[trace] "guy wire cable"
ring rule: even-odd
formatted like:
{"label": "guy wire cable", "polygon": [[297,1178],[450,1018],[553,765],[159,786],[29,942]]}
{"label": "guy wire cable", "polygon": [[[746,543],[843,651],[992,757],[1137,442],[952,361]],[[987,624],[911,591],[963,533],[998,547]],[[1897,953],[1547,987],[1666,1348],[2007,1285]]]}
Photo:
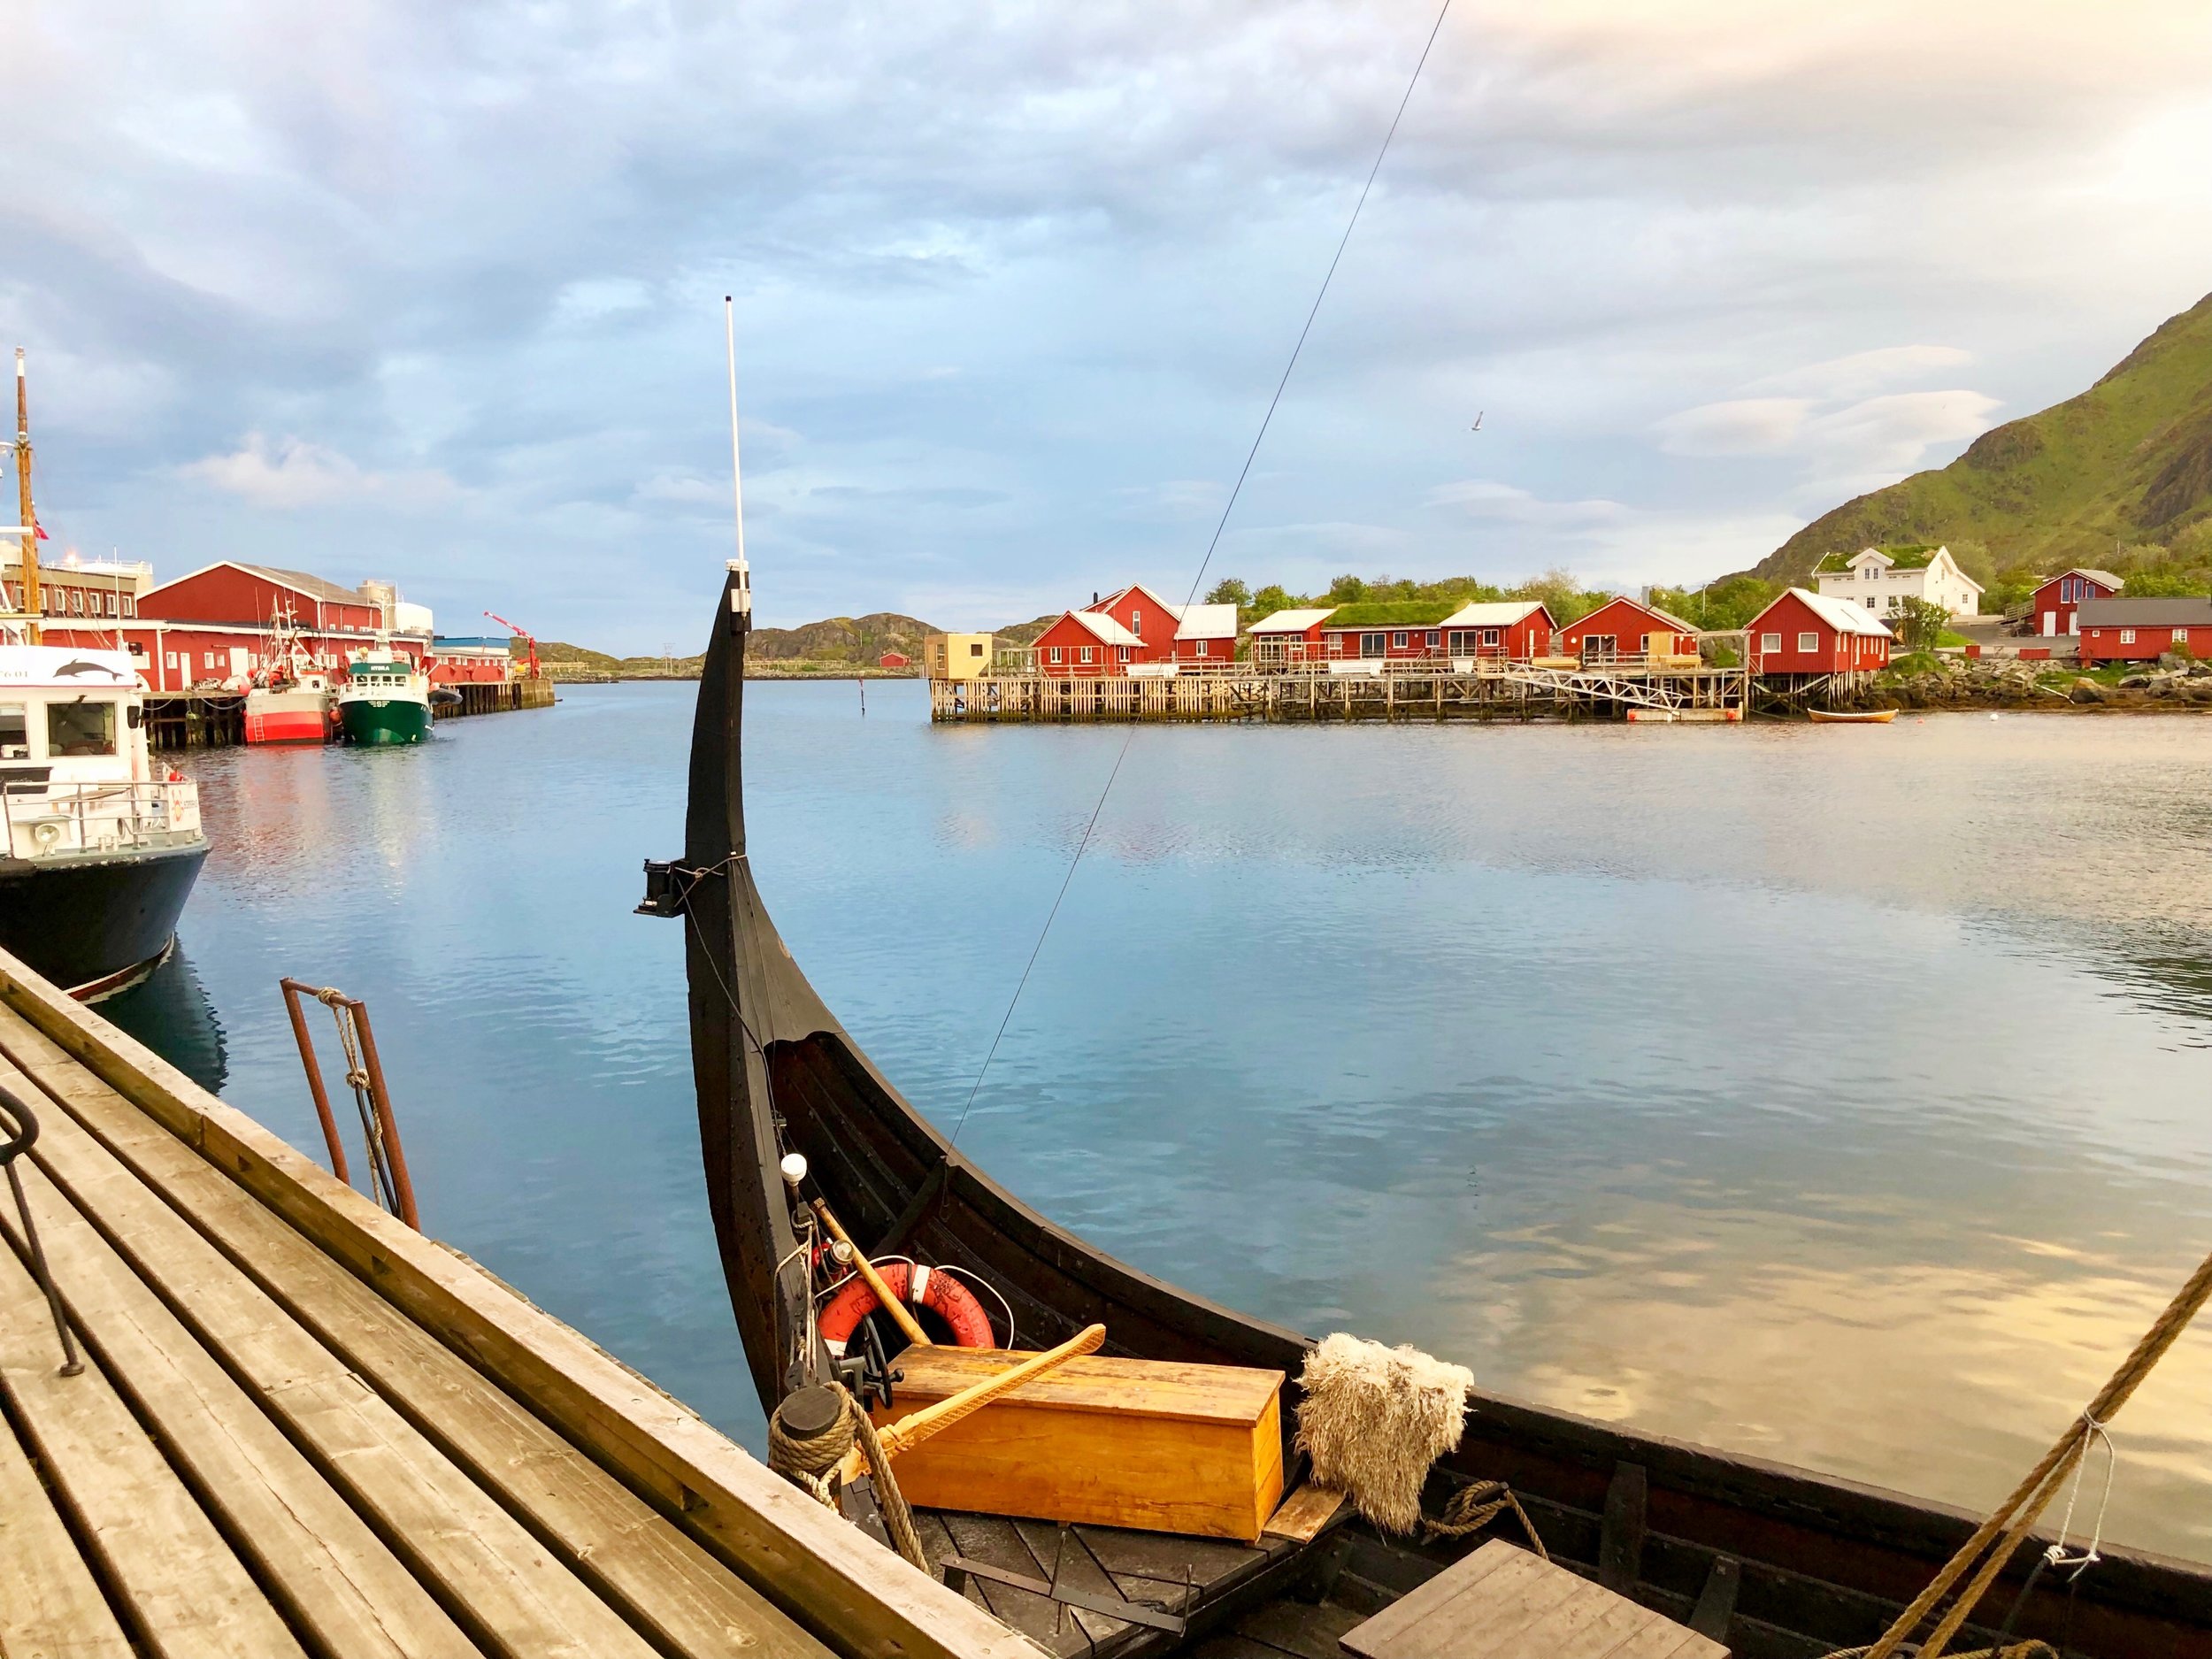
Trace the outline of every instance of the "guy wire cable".
{"label": "guy wire cable", "polygon": [[[1451,0],[1443,1],[1321,283],[1199,566],[1187,593],[1186,610],[1194,601],[1304,346],[1449,10]],[[1137,728],[1133,722],[1126,732],[964,1106],[948,1144],[956,1145],[1064,901],[1128,753]]]}

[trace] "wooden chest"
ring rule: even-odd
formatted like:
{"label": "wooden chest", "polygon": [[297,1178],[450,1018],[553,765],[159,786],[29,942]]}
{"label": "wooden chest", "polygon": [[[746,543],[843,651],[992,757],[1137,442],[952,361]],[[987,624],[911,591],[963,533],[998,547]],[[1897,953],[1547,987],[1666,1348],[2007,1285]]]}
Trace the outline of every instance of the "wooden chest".
{"label": "wooden chest", "polygon": [[[1256,1541],[1281,1497],[1284,1480],[1278,1371],[1088,1356],[1073,1359],[897,1457],[894,1466],[902,1494],[915,1505]],[[1028,1356],[995,1350],[914,1347],[898,1356],[895,1407],[874,1414],[886,1424],[1010,1368]]]}

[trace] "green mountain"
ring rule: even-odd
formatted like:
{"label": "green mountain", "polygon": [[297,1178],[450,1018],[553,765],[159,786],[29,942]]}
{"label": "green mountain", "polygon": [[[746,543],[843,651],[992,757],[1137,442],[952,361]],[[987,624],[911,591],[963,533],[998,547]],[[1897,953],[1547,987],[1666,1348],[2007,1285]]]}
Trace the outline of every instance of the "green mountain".
{"label": "green mountain", "polygon": [[1955,462],[1850,501],[1805,526],[1755,568],[1769,582],[1803,582],[1824,557],[1874,544],[1977,541],[1986,545],[1993,568],[2053,572],[2075,565],[2110,566],[2121,543],[2172,544],[2191,526],[2212,516],[2212,296],[2162,326],[2091,388],[2064,403],[1985,433]]}

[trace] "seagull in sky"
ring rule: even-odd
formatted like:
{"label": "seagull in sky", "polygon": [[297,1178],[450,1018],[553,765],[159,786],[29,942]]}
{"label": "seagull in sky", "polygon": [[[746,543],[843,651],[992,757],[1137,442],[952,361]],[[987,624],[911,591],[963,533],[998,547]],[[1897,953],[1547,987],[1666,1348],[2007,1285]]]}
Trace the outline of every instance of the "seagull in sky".
{"label": "seagull in sky", "polygon": [[1479,412],[1477,419],[1471,430],[1477,432],[1481,431],[1483,417],[1486,411]]}

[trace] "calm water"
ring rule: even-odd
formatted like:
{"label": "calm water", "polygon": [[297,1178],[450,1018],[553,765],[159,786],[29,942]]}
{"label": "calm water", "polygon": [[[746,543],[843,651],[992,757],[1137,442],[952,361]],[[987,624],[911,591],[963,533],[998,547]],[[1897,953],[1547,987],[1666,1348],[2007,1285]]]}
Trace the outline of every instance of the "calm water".
{"label": "calm water", "polygon": [[[1997,1498],[2084,1403],[2212,1240],[2212,720],[1939,716],[1885,728],[1191,728],[1141,731],[960,1144],[1017,1192],[1136,1264],[1288,1325],[1411,1340],[1473,1366],[1484,1385],[1594,1415],[1979,1506]],[[554,711],[449,723],[420,751],[227,752],[196,762],[216,850],[182,937],[223,1037],[176,1015],[193,988],[178,974],[121,1007],[296,1146],[320,1149],[274,980],[286,972],[365,995],[375,1015],[428,1225],[750,1442],[761,1434],[717,1271],[696,1157],[678,927],[633,916],[642,858],[679,850],[688,687],[570,689]],[[755,869],[795,953],[859,1040],[926,1110],[953,1122],[1123,733],[1119,729],[932,729],[915,685],[844,686],[754,686],[749,756]],[[2125,1412],[2109,1536],[2212,1559],[2212,1327],[2186,1338]]]}

